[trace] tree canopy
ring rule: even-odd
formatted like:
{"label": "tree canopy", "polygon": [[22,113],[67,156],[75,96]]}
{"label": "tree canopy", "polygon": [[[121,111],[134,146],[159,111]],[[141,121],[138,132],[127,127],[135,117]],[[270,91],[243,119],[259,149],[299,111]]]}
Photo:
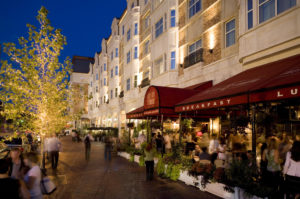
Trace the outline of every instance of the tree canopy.
{"label": "tree canopy", "polygon": [[[68,110],[70,93],[69,86],[69,78],[71,70],[71,63],[69,57],[62,63],[60,63],[59,57],[63,48],[66,44],[66,37],[62,35],[61,30],[52,27],[48,18],[47,19],[48,12],[45,7],[41,7],[36,18],[40,25],[38,28],[32,25],[28,24],[28,34],[27,38],[21,36],[18,40],[18,44],[12,43],[5,43],[2,50],[8,55],[9,60],[1,61],[0,78],[1,87],[0,92],[0,99],[3,103],[2,115],[9,119],[13,119],[16,125],[23,129],[34,131],[39,133],[46,134],[57,132],[63,129],[69,119]],[[21,120],[22,124],[19,126]]]}

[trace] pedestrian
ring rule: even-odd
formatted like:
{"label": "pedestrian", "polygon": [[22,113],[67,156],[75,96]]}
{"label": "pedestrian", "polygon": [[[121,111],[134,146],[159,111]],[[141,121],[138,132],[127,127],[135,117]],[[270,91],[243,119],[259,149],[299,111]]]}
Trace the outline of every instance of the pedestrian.
{"label": "pedestrian", "polygon": [[217,139],[217,135],[215,134],[213,134],[209,144],[209,147],[208,151],[210,155],[211,153],[211,163],[214,164],[214,162],[217,158],[218,154],[219,142]]}
{"label": "pedestrian", "polygon": [[290,198],[290,195],[294,194],[294,198],[300,198],[300,188],[299,190],[300,184],[300,141],[294,141],[294,142],[290,151],[288,153],[287,151],[286,159],[283,171],[283,173],[285,176],[285,187],[286,187],[285,191],[287,195],[287,198]]}
{"label": "pedestrian", "polygon": [[105,160],[111,160],[111,156],[112,144],[112,140],[110,136],[108,135],[106,135],[104,139],[105,145],[105,149],[104,154],[105,152],[104,157],[105,155]]}
{"label": "pedestrian", "polygon": [[217,158],[224,161],[222,162],[225,163],[226,159],[226,149],[227,147],[225,142],[225,138],[221,138],[220,141],[220,143],[218,147],[218,156]]}
{"label": "pedestrian", "polygon": [[163,138],[160,133],[159,131],[157,137],[155,141],[156,141],[156,148],[157,152],[163,155]]}
{"label": "pedestrian", "polygon": [[168,133],[165,133],[164,137],[165,151],[166,153],[170,153],[172,148],[171,141],[171,139]]}
{"label": "pedestrian", "polygon": [[24,178],[24,180],[28,189],[30,193],[30,199],[41,199],[43,198],[40,185],[41,178],[42,176],[40,167],[38,165],[39,160],[37,154],[33,152],[29,152],[29,153],[24,154],[24,161],[25,165],[29,167],[30,169],[26,174]]}
{"label": "pedestrian", "polygon": [[[279,154],[276,140],[275,138],[271,138],[268,144],[267,149],[264,150],[263,155],[262,157],[263,161],[267,161],[267,171],[266,173],[267,183],[271,186],[277,191],[278,191],[279,186],[280,182],[280,175],[281,169],[279,159]],[[277,192],[275,192],[274,193],[274,197],[276,196]]]}
{"label": "pedestrian", "polygon": [[11,199],[28,199],[30,198],[30,194],[26,187],[26,186],[23,180],[22,179],[18,179],[12,178],[9,176],[9,170],[10,160],[6,159],[0,159],[0,189],[1,197],[5,197]]}
{"label": "pedestrian", "polygon": [[11,162],[10,166],[9,173],[8,173],[11,178],[18,179],[22,179],[24,174],[26,170],[26,167],[23,160],[21,149],[17,147],[13,148],[12,148],[10,152]]}
{"label": "pedestrian", "polygon": [[55,133],[53,133],[51,138],[48,139],[48,150],[50,154],[51,163],[52,169],[57,169],[59,157],[59,152],[61,148],[61,143],[58,138],[57,138]]}
{"label": "pedestrian", "polygon": [[152,144],[153,143],[148,143],[144,151],[145,156],[144,161],[145,159],[146,171],[146,180],[148,181],[153,180],[154,166],[154,160],[155,152],[156,152]]}
{"label": "pedestrian", "polygon": [[90,134],[89,132],[85,137],[84,139],[85,151],[85,156],[86,160],[89,160],[90,159],[91,143],[93,140],[94,142],[94,139]]}

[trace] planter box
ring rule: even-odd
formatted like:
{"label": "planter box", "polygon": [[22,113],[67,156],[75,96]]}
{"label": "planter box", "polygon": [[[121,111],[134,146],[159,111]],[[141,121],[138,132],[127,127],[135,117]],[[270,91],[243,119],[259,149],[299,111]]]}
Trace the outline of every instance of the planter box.
{"label": "planter box", "polygon": [[139,164],[139,160],[140,156],[138,155],[134,155],[134,162],[135,162]]}
{"label": "planter box", "polygon": [[130,158],[130,154],[126,152],[118,152],[118,155],[129,160]]}
{"label": "planter box", "polygon": [[262,199],[262,198],[255,196],[256,195],[250,196],[244,192],[244,190],[238,187],[235,187],[234,190],[235,192],[232,194],[234,195],[233,199]]}
{"label": "planter box", "polygon": [[230,193],[224,190],[224,186],[226,185],[219,183],[208,183],[206,186],[205,191],[209,192],[210,193],[218,196],[222,198],[229,199],[235,199],[234,194],[235,193]]}
{"label": "planter box", "polygon": [[179,180],[185,183],[185,184],[194,186],[195,184],[196,181],[197,183],[197,179],[195,177],[191,176],[188,175],[188,171],[181,170],[180,173],[180,175],[178,180]]}

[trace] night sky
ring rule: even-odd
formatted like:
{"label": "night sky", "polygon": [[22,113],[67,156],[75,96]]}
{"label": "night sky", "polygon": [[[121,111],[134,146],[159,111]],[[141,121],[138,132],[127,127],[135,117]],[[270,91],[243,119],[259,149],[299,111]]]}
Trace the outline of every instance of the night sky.
{"label": "night sky", "polygon": [[[0,43],[11,42],[17,43],[18,37],[23,36],[27,39],[27,29],[26,24],[32,24],[38,26],[36,18],[38,11],[43,4],[49,12],[48,17],[50,19],[52,27],[61,29],[63,34],[67,39],[67,44],[62,52],[61,59],[63,59],[68,55],[71,59],[73,55],[87,56],[94,57],[95,52],[100,51],[102,38],[106,38],[110,35],[111,29],[111,24],[114,17],[120,17],[126,7],[126,0],[0,0]],[[1,58],[5,60],[6,56],[1,52]]]}

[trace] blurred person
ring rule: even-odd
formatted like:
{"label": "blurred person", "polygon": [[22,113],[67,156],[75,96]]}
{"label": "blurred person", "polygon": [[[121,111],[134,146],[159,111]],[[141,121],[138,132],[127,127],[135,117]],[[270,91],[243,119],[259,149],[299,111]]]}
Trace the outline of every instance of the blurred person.
{"label": "blurred person", "polygon": [[26,169],[26,167],[23,160],[21,149],[16,147],[17,148],[12,148],[10,152],[11,162],[9,171],[8,175],[12,178],[17,179],[22,179]]}
{"label": "blurred person", "polygon": [[180,140],[180,135],[178,131],[176,131],[174,135],[174,140],[173,138],[174,142],[174,145],[178,145]]}
{"label": "blurred person", "polygon": [[200,160],[211,160],[211,156],[210,155],[207,151],[207,147],[202,147],[201,149],[202,151],[199,156]]}
{"label": "blurred person", "polygon": [[290,195],[293,194],[295,199],[296,198],[300,198],[300,141],[294,141],[294,142],[291,149],[286,155],[286,160],[284,166],[283,173],[285,176],[285,185],[286,189],[287,197],[290,198]]}
{"label": "blurred person", "polygon": [[284,165],[286,157],[287,152],[292,148],[292,143],[290,142],[289,135],[288,137],[286,133],[283,133],[281,139],[280,138],[280,143],[278,147],[279,155],[279,157],[281,165]]}
{"label": "blurred person", "polygon": [[93,140],[94,142],[94,139],[90,134],[89,132],[84,138],[85,152],[85,159],[88,160],[90,159],[91,143]]}
{"label": "blurred person", "polygon": [[163,155],[163,137],[162,137],[160,132],[159,131],[156,139],[156,148],[157,152],[158,152]]}
{"label": "blurred person", "polygon": [[168,133],[165,133],[164,137],[165,151],[166,153],[170,153],[171,151],[172,146],[171,145],[171,139]]}
{"label": "blurred person", "polygon": [[[275,138],[271,138],[266,149],[264,150],[263,155],[262,157],[263,161],[267,161],[267,170],[266,175],[267,179],[267,183],[272,186],[277,190],[280,183],[280,175],[281,169],[279,161],[279,155],[277,143]],[[277,192],[273,193],[276,194],[276,193]]]}
{"label": "blurred person", "polygon": [[52,169],[57,169],[59,157],[59,152],[61,149],[61,143],[57,137],[55,133],[53,133],[51,138],[48,139],[48,150],[50,154],[51,163],[52,167]]}
{"label": "blurred person", "polygon": [[147,181],[152,180],[153,180],[154,168],[154,160],[155,152],[156,152],[154,147],[153,147],[152,143],[148,143],[144,151],[145,156],[144,161],[145,159],[146,171],[146,179]]}
{"label": "blurred person", "polygon": [[213,165],[214,163],[214,162],[217,158],[218,154],[219,140],[218,142],[217,135],[215,134],[213,134],[209,144],[208,153],[211,154],[211,161]]}
{"label": "blurred person", "polygon": [[104,139],[105,144],[105,148],[104,152],[105,160],[111,160],[112,143],[112,140],[110,136],[108,135],[106,135]]}
{"label": "blurred person", "polygon": [[195,148],[192,153],[192,158],[193,162],[198,162],[199,161],[199,157],[202,152],[199,145],[197,144],[196,143]]}
{"label": "blurred person", "polygon": [[218,152],[218,156],[217,158],[224,161],[226,160],[226,149],[227,147],[225,142],[225,138],[221,138],[219,143],[220,143],[217,150]]}
{"label": "blurred person", "polygon": [[145,142],[146,142],[146,137],[143,131],[141,134],[140,133],[137,139],[138,143],[138,147],[136,148],[141,149],[141,145]]}
{"label": "blurred person", "polygon": [[37,154],[33,152],[29,152],[29,153],[24,154],[24,161],[25,165],[29,167],[30,169],[26,174],[24,178],[24,180],[28,189],[30,193],[30,199],[42,199],[43,197],[41,190],[40,183],[42,175],[40,167],[38,165],[39,160]]}
{"label": "blurred person", "polygon": [[0,159],[0,191],[1,197],[5,197],[11,199],[28,199],[30,198],[30,194],[26,187],[26,186],[23,180],[21,179],[17,179],[9,177],[9,173],[8,175],[10,162],[8,159]]}

